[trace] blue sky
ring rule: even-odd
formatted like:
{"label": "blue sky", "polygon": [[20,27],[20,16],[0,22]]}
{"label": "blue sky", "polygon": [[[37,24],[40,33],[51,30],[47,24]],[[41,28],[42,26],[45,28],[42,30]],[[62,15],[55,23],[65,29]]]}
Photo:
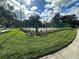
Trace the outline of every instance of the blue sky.
{"label": "blue sky", "polygon": [[[45,20],[49,20],[47,21],[51,20],[51,19],[55,14],[55,13],[59,12],[63,15],[67,15],[70,14],[68,15],[72,14],[76,14],[79,18],[79,0],[21,0],[21,4],[22,2],[21,6],[22,10],[23,19],[28,19],[30,15],[32,15],[34,13],[39,14],[41,18],[40,20],[44,21]],[[19,0],[10,0],[8,1],[11,5],[15,6],[15,10],[18,16],[19,16],[20,12],[19,14],[19,4],[20,6],[19,2],[20,4]]]}
{"label": "blue sky", "polygon": [[45,0],[36,0],[32,1],[31,7],[36,6],[38,9],[35,11],[42,12],[44,11],[44,7],[46,4]]}

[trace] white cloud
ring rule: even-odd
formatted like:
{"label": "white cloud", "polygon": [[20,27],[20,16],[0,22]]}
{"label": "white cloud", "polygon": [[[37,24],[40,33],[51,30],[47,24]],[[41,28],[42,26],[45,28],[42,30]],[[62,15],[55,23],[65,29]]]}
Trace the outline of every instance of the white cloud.
{"label": "white cloud", "polygon": [[31,1],[33,0],[22,0],[23,3],[27,6],[31,5]]}
{"label": "white cloud", "polygon": [[21,5],[21,9],[24,10],[26,10],[27,9],[25,5]]}
{"label": "white cloud", "polygon": [[8,2],[6,3],[8,3],[13,6],[14,6],[15,10],[19,10],[20,7],[20,3],[15,0],[8,0]]}
{"label": "white cloud", "polygon": [[[45,9],[44,12],[41,13],[41,14],[38,12],[35,11],[39,8],[35,6],[34,5],[31,9],[31,11],[28,10],[28,8],[26,8],[26,4],[22,4],[21,9],[22,7],[22,13],[23,19],[29,19],[29,18],[32,14],[36,14],[41,15],[39,16],[43,19],[41,19],[42,21],[46,20],[50,21],[54,14],[58,12],[61,12],[61,9],[59,5],[62,4],[67,6],[70,2],[69,1],[71,0],[46,0],[47,2],[51,2],[51,4],[49,4],[49,3],[45,5]],[[18,10],[18,13],[20,9],[19,10],[20,4],[20,3],[15,0],[9,0],[8,3],[9,3],[15,7],[15,10]],[[70,12],[64,13],[62,13],[63,15],[68,14],[74,14],[79,15],[79,7],[73,7]],[[48,9],[52,8],[52,10],[50,10]],[[31,2],[32,1],[28,2],[31,3]],[[26,0],[22,0],[24,1]],[[77,3],[76,5],[78,5]],[[25,1],[25,3],[26,3],[26,2]],[[20,14],[21,13],[19,13],[19,14]],[[19,15],[18,14],[18,16],[19,16]]]}
{"label": "white cloud", "polygon": [[30,11],[27,9],[23,9],[21,14],[22,14],[23,17],[21,18],[25,19],[29,19],[30,16],[34,14],[40,15],[40,13],[35,11]]}
{"label": "white cloud", "polygon": [[53,8],[53,12],[56,13],[60,12],[61,14],[61,8],[58,6]]}
{"label": "white cloud", "polygon": [[[33,10],[35,10],[38,8],[35,6],[32,7],[30,12],[26,6],[26,4],[21,4],[21,9],[22,19],[29,19],[30,16],[35,13],[38,14],[40,13],[37,12]],[[11,4],[9,5],[13,5],[15,7],[16,13],[18,17],[19,20],[20,16],[20,3],[15,0],[10,0],[7,2]],[[24,1],[25,1],[26,0],[24,0]],[[29,1],[29,3],[30,3],[30,2]]]}
{"label": "white cloud", "polygon": [[79,20],[79,7],[73,6],[70,10],[70,11],[65,13],[61,13],[61,15],[67,15],[76,14],[76,15],[78,18]]}
{"label": "white cloud", "polygon": [[[13,6],[14,6],[16,14],[17,14],[19,20],[20,16],[20,3],[18,1],[14,0],[8,0],[8,3]],[[22,19],[28,19],[30,15],[31,11],[28,11],[28,10],[25,5],[26,4],[21,4],[21,9]]]}
{"label": "white cloud", "polygon": [[30,9],[33,11],[37,10],[39,8],[35,6],[34,6]]}
{"label": "white cloud", "polygon": [[66,15],[69,14],[67,15],[74,14],[79,15],[79,8],[78,7],[76,8],[73,7],[73,9],[72,7],[70,12],[63,13],[61,14]]}
{"label": "white cloud", "polygon": [[50,5],[52,4],[46,4],[44,7],[48,9],[53,7]]}
{"label": "white cloud", "polygon": [[46,2],[52,2],[52,0],[46,0]]}
{"label": "white cloud", "polygon": [[52,3],[52,7],[55,7],[61,5],[59,4],[64,4],[64,5],[69,3],[71,0],[46,0],[46,2],[51,2]]}
{"label": "white cloud", "polygon": [[76,6],[79,6],[79,3],[76,3]]}
{"label": "white cloud", "polygon": [[71,12],[69,13],[79,15],[79,7],[73,7],[72,9],[71,7]]}
{"label": "white cloud", "polygon": [[52,16],[53,12],[54,11],[50,10],[49,11],[46,9],[45,8],[44,12],[42,12],[40,16],[43,18],[44,17],[48,17]]}
{"label": "white cloud", "polygon": [[70,0],[46,0],[46,2],[51,2],[51,4],[46,4],[45,7],[47,9],[51,8],[53,11],[53,13],[57,13],[60,12],[61,14],[61,10],[60,5],[66,5],[70,3]]}
{"label": "white cloud", "polygon": [[53,15],[54,15],[52,10],[45,9],[44,12],[43,11],[40,15],[41,19],[40,19],[43,23],[45,21],[50,22],[51,18],[52,20]]}
{"label": "white cloud", "polygon": [[[46,2],[51,2],[51,4],[53,8],[53,12],[61,12],[61,9],[59,5],[65,5],[65,7],[68,6],[78,0],[46,0]],[[79,15],[79,7],[77,7],[79,4],[79,3],[75,3],[77,4],[68,10],[70,10],[70,12],[62,13],[63,14],[74,14]],[[49,6],[49,5],[48,4],[48,6]]]}

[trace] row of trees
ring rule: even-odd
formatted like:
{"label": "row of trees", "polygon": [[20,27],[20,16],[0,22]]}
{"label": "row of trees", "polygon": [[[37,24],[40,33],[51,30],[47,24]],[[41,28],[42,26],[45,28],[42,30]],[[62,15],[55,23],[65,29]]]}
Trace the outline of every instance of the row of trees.
{"label": "row of trees", "polygon": [[78,19],[76,15],[75,14],[71,15],[64,15],[66,16],[60,15],[60,13],[59,13],[55,14],[55,15],[52,20],[51,22],[54,28],[55,27],[75,27],[79,26],[79,20],[76,19]]}
{"label": "row of trees", "polygon": [[[17,25],[17,21],[15,22],[18,28],[18,26],[24,27],[74,27],[79,26],[79,20],[77,20],[77,18],[75,14],[71,15],[67,15],[63,16],[59,14],[61,13],[57,13],[57,15],[56,13],[54,17],[52,17],[52,19],[50,23],[43,23],[39,20],[40,18],[40,16],[36,14],[35,16],[35,14],[29,17],[29,20],[27,20],[19,21]],[[18,24],[19,24],[20,25],[18,25]]]}

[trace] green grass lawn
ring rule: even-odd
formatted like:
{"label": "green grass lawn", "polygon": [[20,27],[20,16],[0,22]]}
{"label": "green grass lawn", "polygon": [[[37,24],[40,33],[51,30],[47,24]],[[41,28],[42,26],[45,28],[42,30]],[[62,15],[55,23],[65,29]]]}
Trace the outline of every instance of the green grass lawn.
{"label": "green grass lawn", "polygon": [[50,53],[54,53],[53,52],[58,50],[62,48],[72,41],[76,34],[76,30],[74,29],[69,29],[71,30],[67,29],[66,31],[66,29],[61,31],[55,32],[53,32],[45,36],[39,37],[41,36],[35,37],[29,37],[25,35],[27,34],[23,32],[18,29],[10,29],[9,32],[4,33],[0,34],[0,59],[35,59],[36,57],[43,56]]}

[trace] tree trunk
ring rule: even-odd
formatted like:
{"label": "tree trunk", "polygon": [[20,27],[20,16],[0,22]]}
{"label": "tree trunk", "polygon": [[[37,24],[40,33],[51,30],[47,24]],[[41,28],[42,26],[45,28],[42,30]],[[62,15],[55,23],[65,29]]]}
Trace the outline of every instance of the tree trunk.
{"label": "tree trunk", "polygon": [[36,36],[38,36],[38,27],[35,28],[36,32]]}

